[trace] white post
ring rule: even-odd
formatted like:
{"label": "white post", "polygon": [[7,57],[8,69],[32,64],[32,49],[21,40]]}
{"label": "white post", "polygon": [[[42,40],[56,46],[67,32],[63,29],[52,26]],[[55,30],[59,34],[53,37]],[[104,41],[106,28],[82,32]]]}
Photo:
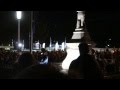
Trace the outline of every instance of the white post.
{"label": "white post", "polygon": [[24,50],[24,39],[23,41],[23,52]]}
{"label": "white post", "polygon": [[33,21],[33,11],[31,11],[31,28],[30,41],[31,41],[30,46],[30,52],[32,55],[33,43],[33,27],[32,29]]}
{"label": "white post", "polygon": [[20,49],[19,45],[20,43],[20,20],[22,16],[22,12],[21,11],[17,11],[16,13],[18,21],[18,49]]}
{"label": "white post", "polygon": [[18,19],[18,45],[20,42],[20,19]]}

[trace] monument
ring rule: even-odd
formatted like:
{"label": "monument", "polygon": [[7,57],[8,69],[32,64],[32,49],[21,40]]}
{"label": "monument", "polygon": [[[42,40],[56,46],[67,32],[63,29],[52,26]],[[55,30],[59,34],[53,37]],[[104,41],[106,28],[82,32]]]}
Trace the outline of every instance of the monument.
{"label": "monument", "polygon": [[69,68],[70,63],[74,60],[77,59],[80,54],[78,47],[78,46],[81,42],[85,42],[92,47],[96,46],[95,45],[95,44],[91,39],[88,32],[87,33],[85,22],[85,12],[83,11],[77,11],[77,22],[75,31],[74,31],[71,39],[69,43],[66,43],[67,49],[67,55],[65,59],[62,64],[63,71],[64,70],[68,70]]}
{"label": "monument", "polygon": [[83,29],[84,23],[85,15],[83,11],[77,11],[78,15],[77,13],[77,22],[75,32],[73,32],[72,40],[75,40],[73,41],[78,40],[79,41],[84,35],[84,30]]}

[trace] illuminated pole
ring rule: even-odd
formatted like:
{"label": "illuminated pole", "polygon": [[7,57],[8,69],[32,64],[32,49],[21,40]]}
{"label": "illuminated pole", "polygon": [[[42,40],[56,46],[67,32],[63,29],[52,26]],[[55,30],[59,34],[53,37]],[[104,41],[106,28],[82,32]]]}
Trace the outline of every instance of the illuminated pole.
{"label": "illuminated pole", "polygon": [[16,11],[16,13],[18,21],[18,46],[19,48],[20,40],[20,20],[22,16],[22,12],[20,11]]}
{"label": "illuminated pole", "polygon": [[24,52],[24,41],[23,39],[23,43],[22,46]]}
{"label": "illuminated pole", "polygon": [[33,11],[31,11],[31,26],[30,39],[30,52],[32,55],[33,43],[33,30],[32,26],[33,22]]}
{"label": "illuminated pole", "polygon": [[67,47],[66,42],[66,38],[65,36],[65,41],[64,46],[65,50],[64,48],[65,52]]}
{"label": "illuminated pole", "polygon": [[18,45],[20,42],[20,19],[18,19]]}

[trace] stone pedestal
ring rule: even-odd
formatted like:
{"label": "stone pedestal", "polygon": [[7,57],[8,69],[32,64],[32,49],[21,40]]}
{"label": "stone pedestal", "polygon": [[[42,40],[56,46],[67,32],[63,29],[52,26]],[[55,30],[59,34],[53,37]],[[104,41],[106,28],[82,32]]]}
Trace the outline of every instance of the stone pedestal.
{"label": "stone pedestal", "polygon": [[62,68],[65,69],[69,69],[69,66],[72,61],[76,59],[78,59],[76,58],[80,55],[78,47],[79,43],[67,43],[67,55],[65,59],[62,64]]}

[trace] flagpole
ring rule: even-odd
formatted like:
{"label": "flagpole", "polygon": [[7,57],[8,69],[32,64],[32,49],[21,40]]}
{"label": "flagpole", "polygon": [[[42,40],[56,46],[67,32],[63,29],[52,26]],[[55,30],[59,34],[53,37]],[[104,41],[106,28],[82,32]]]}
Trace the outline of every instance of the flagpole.
{"label": "flagpole", "polygon": [[51,52],[52,43],[51,38],[51,37],[50,38],[50,46],[49,47]]}
{"label": "flagpole", "polygon": [[67,47],[66,42],[66,36],[65,39],[65,51]]}
{"label": "flagpole", "polygon": [[33,23],[33,11],[31,11],[31,26],[30,39],[30,52],[32,55],[33,43],[33,27],[32,29],[33,25],[32,27]]}

